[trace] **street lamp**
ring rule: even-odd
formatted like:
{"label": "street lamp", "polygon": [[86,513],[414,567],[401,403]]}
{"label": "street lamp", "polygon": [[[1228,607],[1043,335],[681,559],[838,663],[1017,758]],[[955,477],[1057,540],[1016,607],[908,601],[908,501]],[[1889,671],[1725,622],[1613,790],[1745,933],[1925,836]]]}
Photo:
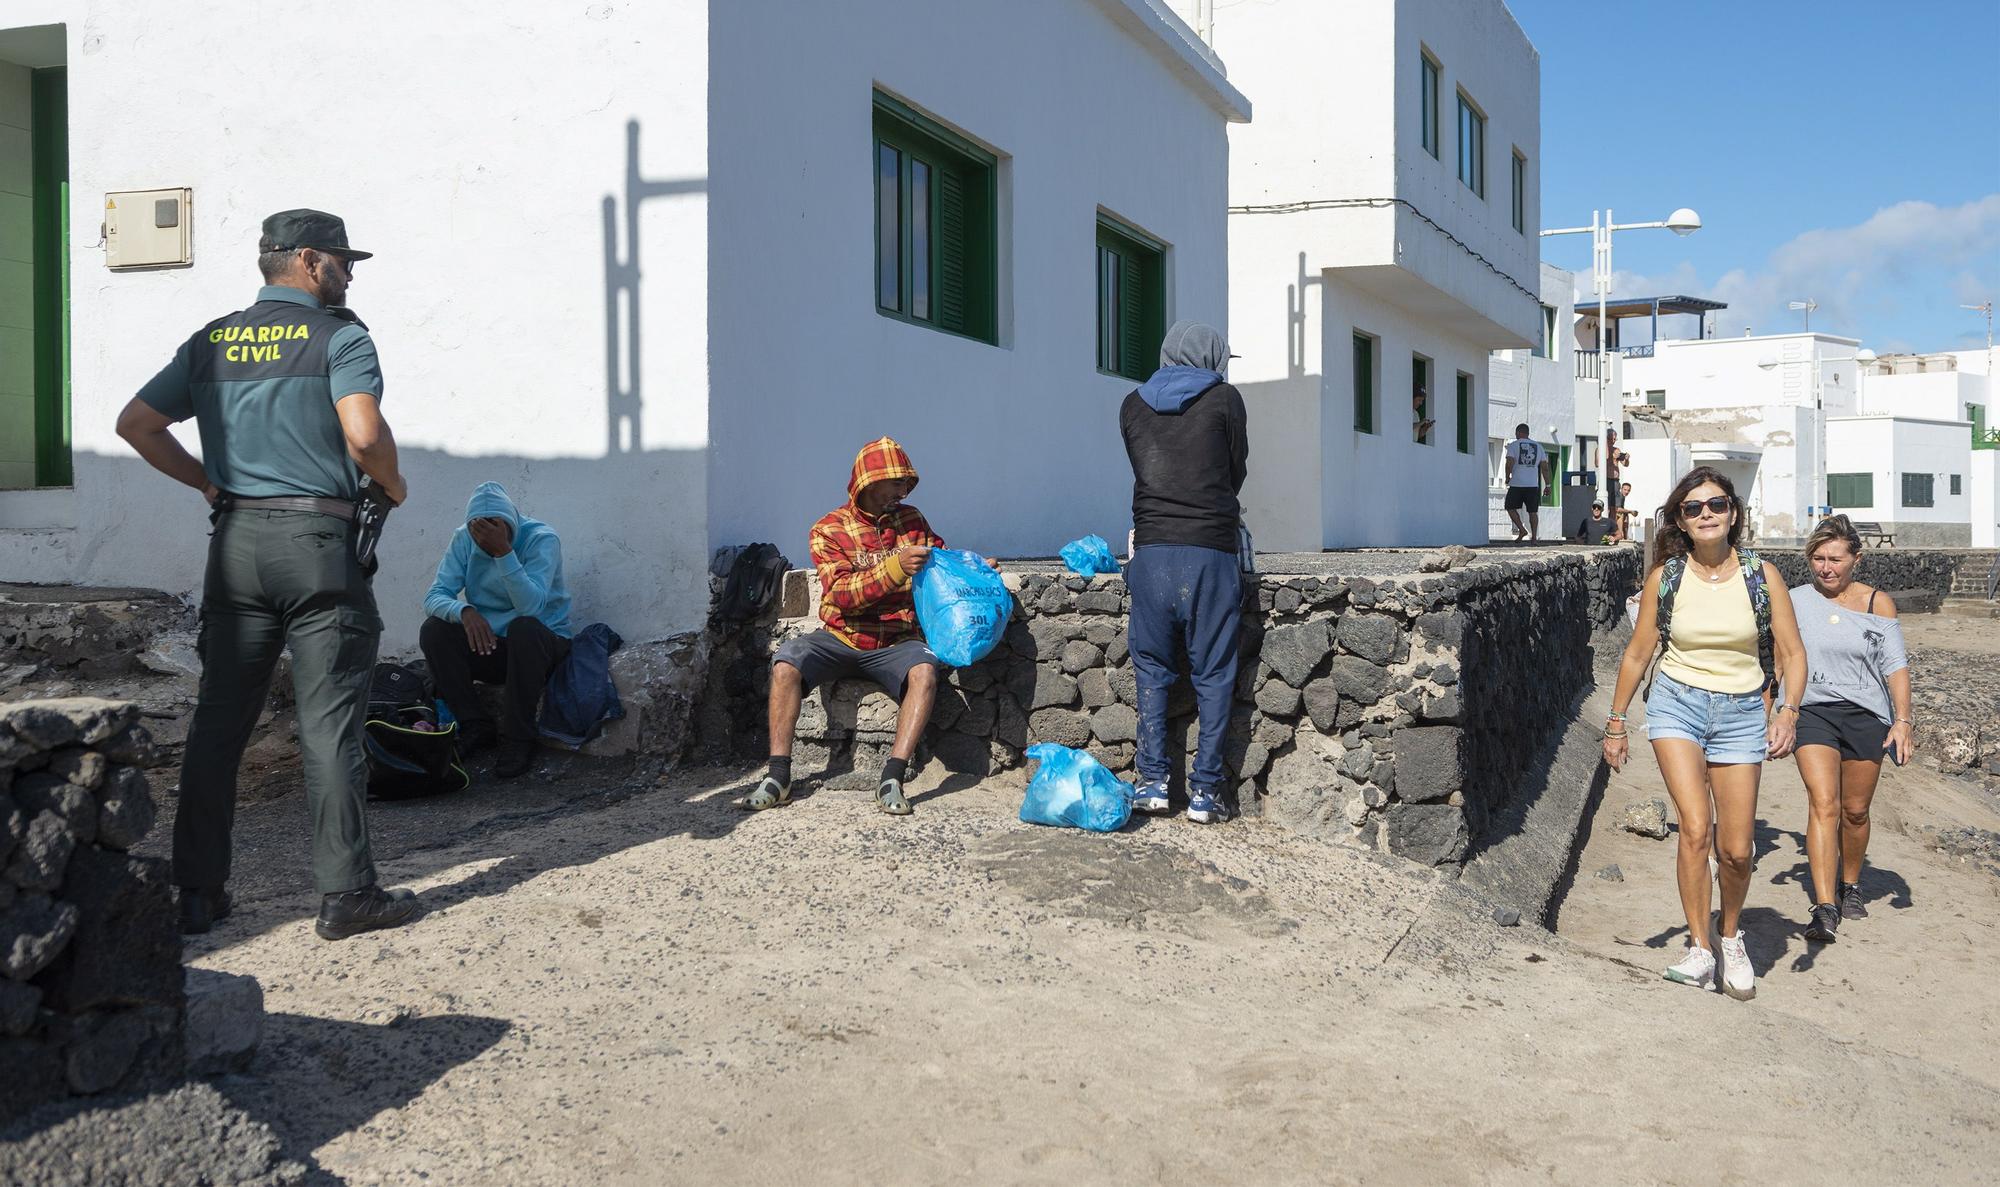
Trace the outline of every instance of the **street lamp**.
{"label": "street lamp", "polygon": [[1541,237],[1590,233],[1593,245],[1593,287],[1597,295],[1597,379],[1602,455],[1600,459],[1600,492],[1608,501],[1611,497],[1610,482],[1611,449],[1609,434],[1613,420],[1607,401],[1608,368],[1606,354],[1607,305],[1612,273],[1611,238],[1613,231],[1664,228],[1684,237],[1701,228],[1703,222],[1694,210],[1683,207],[1675,210],[1664,220],[1616,225],[1610,209],[1594,211],[1590,226],[1541,230]]}

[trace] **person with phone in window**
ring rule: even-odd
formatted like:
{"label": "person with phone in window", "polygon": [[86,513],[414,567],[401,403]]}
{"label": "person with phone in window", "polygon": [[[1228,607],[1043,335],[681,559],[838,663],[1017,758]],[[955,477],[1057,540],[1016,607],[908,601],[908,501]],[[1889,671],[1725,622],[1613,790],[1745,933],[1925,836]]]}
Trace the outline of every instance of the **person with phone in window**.
{"label": "person with phone in window", "polygon": [[1907,652],[1893,599],[1855,577],[1862,553],[1861,538],[1846,515],[1836,515],[1821,521],[1804,546],[1811,580],[1789,592],[1807,653],[1810,675],[1801,697],[1795,756],[1811,802],[1806,837],[1813,904],[1805,938],[1821,943],[1834,941],[1840,921],[1865,918],[1868,914],[1859,882],[1870,833],[1870,809],[1886,753],[1901,766],[1913,751],[1910,675]]}

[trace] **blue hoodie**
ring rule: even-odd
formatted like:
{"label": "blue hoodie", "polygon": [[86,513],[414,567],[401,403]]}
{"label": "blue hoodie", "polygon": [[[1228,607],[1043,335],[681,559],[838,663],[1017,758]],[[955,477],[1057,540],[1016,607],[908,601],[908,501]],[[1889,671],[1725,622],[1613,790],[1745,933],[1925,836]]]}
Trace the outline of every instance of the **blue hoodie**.
{"label": "blue hoodie", "polygon": [[457,623],[467,605],[477,608],[499,638],[506,636],[509,623],[518,617],[534,617],[560,637],[570,637],[570,599],[564,583],[560,542],[555,532],[544,522],[523,518],[500,483],[486,482],[475,489],[469,501],[465,520],[502,517],[513,526],[513,551],[496,559],[477,546],[464,524],[455,531],[424,604],[427,615]]}

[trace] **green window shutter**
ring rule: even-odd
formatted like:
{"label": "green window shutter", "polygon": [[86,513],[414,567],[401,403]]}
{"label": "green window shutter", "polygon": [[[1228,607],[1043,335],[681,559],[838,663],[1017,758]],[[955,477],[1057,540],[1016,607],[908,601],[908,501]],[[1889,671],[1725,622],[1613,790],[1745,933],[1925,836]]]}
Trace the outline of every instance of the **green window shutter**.
{"label": "green window shutter", "polygon": [[1830,506],[1844,509],[1867,508],[1873,506],[1872,473],[1837,473],[1827,475],[1827,499]]}
{"label": "green window shutter", "polygon": [[993,343],[997,342],[997,224],[995,195],[997,160],[993,154],[889,95],[874,93],[877,252],[876,305],[880,314]]}
{"label": "green window shutter", "polygon": [[944,329],[967,334],[969,325],[971,269],[967,241],[969,231],[966,186],[954,171],[944,170],[939,173],[938,200],[938,238],[940,246],[938,276],[938,322]]}
{"label": "green window shutter", "polygon": [[1471,381],[1469,376],[1461,374],[1457,377],[1456,400],[1456,447],[1459,453],[1470,453]]}
{"label": "green window shutter", "polygon": [[1164,246],[1138,229],[1101,213],[1097,224],[1098,300],[1097,319],[1098,365],[1102,371],[1144,381],[1153,371],[1165,329]]}
{"label": "green window shutter", "polygon": [[1374,395],[1373,388],[1373,340],[1357,333],[1353,338],[1353,425],[1355,432],[1374,433],[1373,416]]}
{"label": "green window shutter", "polygon": [[73,480],[71,454],[67,222],[68,166],[66,69],[54,67],[35,70],[30,79],[30,186],[33,330],[32,334],[35,484],[39,486],[70,486]]}
{"label": "green window shutter", "polygon": [[[1128,377],[1141,378],[1150,371],[1143,372],[1148,329],[1145,316],[1145,282],[1140,261],[1129,255],[1117,257],[1120,270],[1119,349],[1119,366],[1115,369]],[[1156,338],[1152,344],[1156,351],[1159,343]]]}

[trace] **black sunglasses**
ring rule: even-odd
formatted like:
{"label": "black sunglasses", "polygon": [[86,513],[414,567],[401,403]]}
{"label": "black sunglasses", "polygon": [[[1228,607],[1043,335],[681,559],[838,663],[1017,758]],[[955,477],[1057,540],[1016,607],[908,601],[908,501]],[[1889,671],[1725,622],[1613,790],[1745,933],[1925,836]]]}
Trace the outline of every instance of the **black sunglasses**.
{"label": "black sunglasses", "polygon": [[1733,500],[1727,496],[1716,496],[1705,500],[1689,500],[1680,504],[1680,513],[1683,518],[1692,519],[1699,517],[1704,507],[1719,516],[1727,513],[1733,505]]}

